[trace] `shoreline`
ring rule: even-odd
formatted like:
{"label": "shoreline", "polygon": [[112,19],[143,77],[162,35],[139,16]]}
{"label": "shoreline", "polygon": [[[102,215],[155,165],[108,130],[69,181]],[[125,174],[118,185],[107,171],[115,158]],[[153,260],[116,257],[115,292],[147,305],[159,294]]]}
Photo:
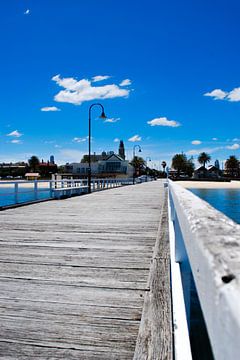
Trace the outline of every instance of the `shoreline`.
{"label": "shoreline", "polygon": [[199,189],[240,189],[240,181],[236,181],[232,180],[234,181],[227,182],[201,181],[176,181],[174,182],[185,188],[190,189],[194,188]]}

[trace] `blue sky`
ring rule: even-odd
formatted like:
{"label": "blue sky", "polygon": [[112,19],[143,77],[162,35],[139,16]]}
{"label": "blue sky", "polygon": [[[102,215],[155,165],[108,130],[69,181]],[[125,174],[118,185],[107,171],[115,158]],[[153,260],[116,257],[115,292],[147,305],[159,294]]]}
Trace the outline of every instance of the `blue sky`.
{"label": "blue sky", "polygon": [[196,158],[199,152],[205,151],[221,162],[233,153],[240,158],[240,70],[239,63],[240,45],[239,38],[240,32],[239,25],[240,3],[236,1],[184,1],[134,0],[130,1],[100,0],[10,0],[1,2],[0,21],[0,40],[1,54],[0,161],[26,160],[33,154],[46,159],[53,153],[58,163],[78,161],[87,150],[88,120],[88,107],[95,102],[101,102],[111,122],[105,122],[97,118],[101,109],[95,108],[92,114],[93,151],[118,150],[116,139],[123,139],[130,160],[134,144],[140,144],[143,151],[141,155],[145,158],[149,156],[156,165],[164,159],[169,165],[173,154],[182,151]]}

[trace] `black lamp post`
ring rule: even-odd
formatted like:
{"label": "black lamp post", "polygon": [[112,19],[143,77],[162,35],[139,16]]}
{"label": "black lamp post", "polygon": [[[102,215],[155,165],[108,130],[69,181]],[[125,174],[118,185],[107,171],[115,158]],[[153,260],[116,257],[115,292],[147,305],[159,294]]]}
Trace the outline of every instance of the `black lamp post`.
{"label": "black lamp post", "polygon": [[[141,152],[142,151],[140,145],[134,145],[133,150],[133,160],[134,162],[135,154],[135,149],[138,148],[138,152]],[[135,184],[135,175],[134,177],[135,173],[134,175],[135,170],[135,166],[134,168],[133,177],[133,184]]]}
{"label": "black lamp post", "polygon": [[99,103],[93,103],[89,108],[89,127],[88,144],[88,150],[89,148],[88,155],[88,193],[91,193],[91,111],[94,106],[100,106],[102,110],[102,112],[100,116],[100,118],[105,119],[107,118],[104,111],[104,107]]}

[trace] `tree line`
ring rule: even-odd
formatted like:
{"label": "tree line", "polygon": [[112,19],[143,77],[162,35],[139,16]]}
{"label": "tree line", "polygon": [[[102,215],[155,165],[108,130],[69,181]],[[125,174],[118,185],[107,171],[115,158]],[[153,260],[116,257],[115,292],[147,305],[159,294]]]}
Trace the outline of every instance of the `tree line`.
{"label": "tree line", "polygon": [[[177,171],[177,176],[178,176],[182,173],[189,176],[190,177],[192,176],[195,169],[195,165],[193,161],[193,157],[187,158],[186,154],[182,153],[180,154],[175,154],[172,159],[172,168]],[[225,175],[233,177],[240,177],[240,162],[236,157],[235,155],[231,155],[225,162]],[[201,165],[205,168],[207,163],[208,164],[211,160],[211,156],[205,152],[201,152],[203,153],[200,153],[197,159],[200,165]],[[215,160],[215,167],[219,169],[220,170],[219,160]]]}
{"label": "tree line", "polygon": [[5,163],[0,164],[0,177],[4,178],[8,176],[12,176],[13,178],[20,177],[24,177],[26,173],[31,172],[37,172],[39,173],[41,177],[48,177],[53,173],[57,172],[58,168],[56,164],[50,164],[49,162],[45,163],[41,162],[37,156],[32,156],[28,161],[27,163],[23,162],[19,162],[14,164],[12,163],[7,164]]}

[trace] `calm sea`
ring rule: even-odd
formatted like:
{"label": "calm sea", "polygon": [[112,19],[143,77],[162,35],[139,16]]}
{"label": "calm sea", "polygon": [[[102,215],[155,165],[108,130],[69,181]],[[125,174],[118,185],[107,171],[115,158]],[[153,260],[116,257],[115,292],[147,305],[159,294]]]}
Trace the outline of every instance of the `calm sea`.
{"label": "calm sea", "polygon": [[[14,188],[12,187],[0,186],[0,206],[4,206],[16,204],[15,203]],[[33,189],[29,188],[21,188],[19,189],[18,202],[21,203],[36,200],[35,195]],[[41,200],[50,198],[50,192],[48,188],[42,188],[38,190],[37,196],[37,200]]]}
{"label": "calm sea", "polygon": [[222,212],[230,218],[234,220],[235,222],[240,223],[240,190],[236,189],[188,189],[196,195],[206,201],[211,205],[218,210]]}

